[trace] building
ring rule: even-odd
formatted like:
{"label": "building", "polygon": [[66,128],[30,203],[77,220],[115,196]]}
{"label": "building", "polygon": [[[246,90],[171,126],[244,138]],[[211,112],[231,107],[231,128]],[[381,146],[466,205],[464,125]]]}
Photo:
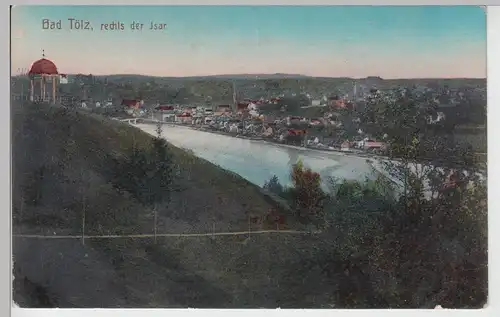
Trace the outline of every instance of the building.
{"label": "building", "polygon": [[180,114],[175,116],[175,122],[182,123],[191,123],[193,119],[193,118],[190,112],[184,112]]}
{"label": "building", "polygon": [[160,105],[156,107],[155,106],[155,110],[160,111],[170,111],[168,112],[174,111],[174,106],[170,105]]}
{"label": "building", "polygon": [[338,96],[333,96],[328,98],[327,103],[328,106],[333,109],[339,109],[346,108],[346,106],[345,101]]}
{"label": "building", "polygon": [[319,126],[324,125],[323,121],[318,118],[314,118],[310,120],[309,125],[312,126]]}
{"label": "building", "polygon": [[298,116],[290,116],[286,118],[286,124],[287,126],[294,125],[309,124],[309,122],[306,118]]}
{"label": "building", "polygon": [[132,108],[139,109],[143,103],[143,101],[142,100],[134,99],[123,99],[121,105],[126,107],[127,108]]}
{"label": "building", "polygon": [[232,108],[230,105],[219,105],[217,106],[215,111],[218,112],[231,112]]}
{"label": "building", "polygon": [[236,111],[239,112],[244,112],[248,110],[248,105],[251,103],[249,102],[238,102],[236,106]]}
{"label": "building", "polygon": [[63,74],[60,74],[59,81],[60,84],[68,84],[68,79],[67,75]]}
{"label": "building", "polygon": [[386,144],[383,142],[379,142],[372,139],[366,138],[361,141],[357,142],[357,147],[361,149],[368,150],[376,150],[374,149],[382,150],[386,148]]}
{"label": "building", "polygon": [[351,146],[350,142],[346,140],[347,141],[344,141],[341,145],[341,151],[350,151]]}
{"label": "building", "polygon": [[446,115],[442,112],[438,112],[437,111],[436,116],[429,115],[427,119],[428,123],[431,124],[435,124],[444,121],[446,119]]}
{"label": "building", "polygon": [[269,101],[269,103],[274,104],[278,104],[281,99],[280,97],[274,97],[276,98],[271,98]]}

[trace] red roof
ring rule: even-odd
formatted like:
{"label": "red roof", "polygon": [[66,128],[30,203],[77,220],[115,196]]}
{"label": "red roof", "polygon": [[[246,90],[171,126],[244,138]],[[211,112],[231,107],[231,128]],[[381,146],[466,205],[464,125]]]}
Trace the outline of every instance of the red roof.
{"label": "red roof", "polygon": [[382,142],[372,141],[368,141],[366,142],[365,143],[365,147],[383,147],[385,144]]}
{"label": "red roof", "polygon": [[168,105],[161,105],[157,107],[156,106],[156,110],[173,110],[174,108],[174,106]]}
{"label": "red roof", "polygon": [[306,134],[306,131],[305,130],[293,129],[289,129],[288,132],[289,135],[299,135]]}
{"label": "red roof", "polygon": [[136,107],[139,102],[138,100],[130,99],[123,99],[122,101],[122,105],[128,106],[131,107]]}
{"label": "red roof", "polygon": [[240,110],[244,110],[248,108],[249,103],[245,102],[241,103],[241,102],[237,104],[237,109]]}
{"label": "red roof", "polygon": [[41,74],[51,75],[55,75],[59,73],[58,72],[56,65],[51,61],[47,59],[43,58],[33,63],[29,72],[30,75]]}

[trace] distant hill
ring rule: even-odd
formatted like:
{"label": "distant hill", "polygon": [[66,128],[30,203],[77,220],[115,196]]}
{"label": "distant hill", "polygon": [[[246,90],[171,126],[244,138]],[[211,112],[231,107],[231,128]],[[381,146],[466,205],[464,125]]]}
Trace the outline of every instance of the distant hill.
{"label": "distant hill", "polygon": [[208,77],[214,78],[235,79],[269,79],[290,78],[314,78],[314,77],[298,74],[274,73],[276,74],[223,74],[219,75],[207,76]]}
{"label": "distant hill", "polygon": [[[486,78],[404,78],[396,79],[382,78],[378,76],[370,76],[363,78],[339,77],[320,77],[297,74],[278,73],[270,74],[256,73],[258,74],[224,74],[200,76],[173,77],[171,76],[156,76],[136,74],[123,74],[95,75],[96,78],[105,78],[110,81],[118,83],[123,82],[137,82],[155,81],[160,84],[164,83],[176,85],[177,82],[196,81],[240,81],[248,82],[262,80],[293,80],[306,81],[308,85],[317,81],[325,83],[340,83],[340,82],[353,84],[354,82],[370,86],[385,87],[404,85],[404,86],[419,85],[435,85],[433,86],[448,85],[450,88],[462,86],[481,86],[486,84]],[[73,78],[77,74],[69,74],[69,79]]]}
{"label": "distant hill", "polygon": [[297,74],[283,74],[277,73],[279,74],[223,74],[217,75],[195,76],[178,77],[162,76],[154,76],[134,74],[116,74],[95,76],[98,77],[107,78],[111,80],[118,79],[116,80],[130,79],[154,79],[177,80],[195,80],[218,79],[268,79],[291,78],[313,78],[313,77]]}
{"label": "distant hill", "polygon": [[[376,88],[385,90],[400,87],[426,87],[438,91],[446,88],[453,89],[479,89],[485,92],[486,86],[486,79],[463,78],[453,79],[386,79],[374,76],[356,79],[347,77],[314,77],[297,74],[276,73],[272,74],[263,74],[224,74],[209,76],[175,77],[160,77],[136,74],[115,74],[104,76],[93,76],[96,80],[92,82],[90,76],[80,75],[69,75],[70,85],[60,85],[61,94],[75,96],[82,99],[92,98],[96,100],[114,98],[140,98],[148,102],[191,104],[205,103],[226,104],[233,101],[233,91],[235,86],[240,98],[268,98],[279,95],[307,93],[314,99],[319,99],[325,96],[351,94],[356,83],[364,91],[369,88]],[[13,77],[11,81],[11,92],[20,95],[29,93],[29,81],[27,77]],[[86,83],[85,88],[78,86],[82,83]]]}
{"label": "distant hill", "polygon": [[[486,78],[396,78],[383,78],[379,76],[370,76],[362,78],[313,76],[299,74],[277,73],[271,74],[258,73],[254,74],[221,74],[211,75],[189,76],[178,77],[172,76],[159,76],[136,74],[120,74],[98,75],[93,75],[97,78],[106,78],[110,80],[128,80],[151,79],[178,80],[195,80],[218,79],[284,79],[305,79],[328,80],[350,80],[360,82],[412,82],[419,82],[448,81],[452,82],[457,81],[478,82],[482,82],[486,81]],[[66,74],[70,79],[78,74]],[[16,78],[20,76],[10,76]]]}

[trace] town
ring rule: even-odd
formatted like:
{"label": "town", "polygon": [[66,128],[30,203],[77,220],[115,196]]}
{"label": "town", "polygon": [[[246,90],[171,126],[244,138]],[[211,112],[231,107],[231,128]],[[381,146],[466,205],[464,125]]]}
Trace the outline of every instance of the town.
{"label": "town", "polygon": [[[330,151],[354,152],[360,155],[367,154],[388,155],[389,148],[387,144],[391,136],[377,130],[373,110],[380,99],[396,101],[403,97],[410,98],[425,119],[424,126],[435,128],[440,138],[449,141],[448,147],[460,146],[473,147],[475,152],[485,158],[486,88],[482,80],[440,80],[414,81],[405,86],[405,81],[384,80],[379,78],[333,80],[329,79],[292,77],[283,79],[263,78],[248,76],[254,78],[196,78],[192,79],[146,78],[139,76],[129,76],[126,80],[110,77],[100,77],[80,74],[62,78],[58,98],[64,106],[100,113],[120,119],[135,118],[134,122],[139,122],[143,119],[188,126],[205,131],[252,139]],[[20,90],[29,88],[27,84],[16,83],[17,98],[21,98]],[[221,99],[227,100],[218,104],[215,100]],[[22,98],[29,98],[26,90]]]}

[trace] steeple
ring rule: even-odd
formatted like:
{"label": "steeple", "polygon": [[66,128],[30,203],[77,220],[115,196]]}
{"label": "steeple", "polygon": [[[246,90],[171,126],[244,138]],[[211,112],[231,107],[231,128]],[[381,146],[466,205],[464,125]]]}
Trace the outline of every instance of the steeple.
{"label": "steeple", "polygon": [[237,109],[238,95],[237,97],[236,85],[234,81],[233,80],[232,86],[233,84],[233,111],[236,111]]}

